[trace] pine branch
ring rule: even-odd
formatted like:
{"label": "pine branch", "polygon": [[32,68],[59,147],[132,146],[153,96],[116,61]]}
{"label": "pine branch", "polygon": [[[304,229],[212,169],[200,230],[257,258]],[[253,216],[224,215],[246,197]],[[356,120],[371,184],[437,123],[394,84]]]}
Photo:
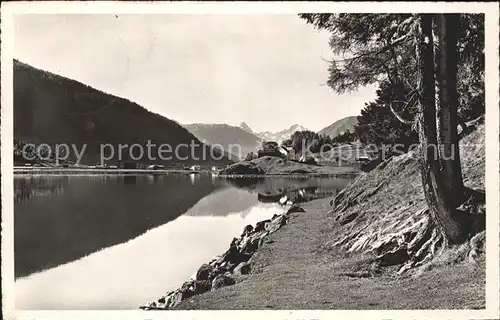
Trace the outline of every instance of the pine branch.
{"label": "pine branch", "polygon": [[389,107],[394,116],[402,123],[407,125],[411,125],[415,122],[412,120],[408,120],[404,119],[401,115],[398,114],[393,107],[392,102],[390,102],[389,105]]}
{"label": "pine branch", "polygon": [[405,41],[409,39],[410,34],[406,34],[406,35],[400,37],[396,39],[390,43],[385,46],[384,47],[362,53],[354,57],[335,60],[335,62],[351,62],[366,56],[377,55],[385,52]]}

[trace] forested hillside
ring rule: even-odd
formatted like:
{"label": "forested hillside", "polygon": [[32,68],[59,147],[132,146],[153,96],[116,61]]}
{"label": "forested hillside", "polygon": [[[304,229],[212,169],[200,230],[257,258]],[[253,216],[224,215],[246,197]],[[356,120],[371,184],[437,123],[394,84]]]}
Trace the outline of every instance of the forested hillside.
{"label": "forested hillside", "polygon": [[[75,144],[78,149],[87,144],[82,163],[95,163],[99,161],[100,146],[104,144],[112,144],[116,149],[119,144],[139,144],[145,148],[149,139],[155,146],[150,154],[157,155],[157,147],[161,144],[168,144],[174,150],[177,145],[195,143],[200,144],[199,140],[176,122],[147,110],[143,107],[126,99],[108,94],[76,81],[38,69],[14,60],[14,139],[26,143],[53,145],[59,143]],[[207,145],[201,145],[194,150],[194,158],[188,148],[179,148],[178,157],[174,157],[174,152],[163,154],[164,158],[172,155],[173,160],[148,159],[146,154],[138,162],[149,163],[229,163],[227,158],[217,161],[220,151],[214,151],[212,158]],[[130,160],[128,149],[123,149],[123,160]],[[204,162],[202,157],[204,148],[207,158]],[[110,163],[117,163],[120,159],[112,159]]]}

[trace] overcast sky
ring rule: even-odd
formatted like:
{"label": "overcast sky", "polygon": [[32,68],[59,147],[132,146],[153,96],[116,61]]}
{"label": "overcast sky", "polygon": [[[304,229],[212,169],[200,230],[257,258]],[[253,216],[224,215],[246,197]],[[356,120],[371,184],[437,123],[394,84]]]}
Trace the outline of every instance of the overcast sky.
{"label": "overcast sky", "polygon": [[150,110],[182,123],[226,123],[238,126],[244,120],[255,131],[279,131],[297,123],[316,131],[345,116],[358,115],[365,102],[374,99],[374,87],[364,88],[350,95],[337,95],[324,84],[328,76],[326,59],[332,58],[328,43],[328,33],[316,30],[294,15],[120,15],[23,15],[15,18],[15,58],[36,67],[74,79],[109,93],[130,99]]}

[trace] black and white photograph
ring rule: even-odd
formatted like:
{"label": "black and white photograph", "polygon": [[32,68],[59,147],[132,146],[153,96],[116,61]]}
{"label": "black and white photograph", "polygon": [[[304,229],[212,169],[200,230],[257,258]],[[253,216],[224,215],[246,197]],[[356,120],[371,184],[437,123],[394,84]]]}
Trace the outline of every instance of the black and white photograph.
{"label": "black and white photograph", "polygon": [[389,319],[406,318],[402,311],[411,311],[411,319],[499,319],[499,210],[498,3],[344,3],[299,3],[247,4],[185,3],[80,3],[50,5],[13,2],[2,6],[2,152],[2,282],[3,312],[13,319],[52,319],[50,311],[62,318],[76,318],[63,312],[105,311],[132,312],[142,320],[163,317],[192,319],[205,316],[182,311],[237,310],[250,319],[254,310],[269,311],[269,318],[298,319],[334,318],[337,311],[371,311],[357,316]]}

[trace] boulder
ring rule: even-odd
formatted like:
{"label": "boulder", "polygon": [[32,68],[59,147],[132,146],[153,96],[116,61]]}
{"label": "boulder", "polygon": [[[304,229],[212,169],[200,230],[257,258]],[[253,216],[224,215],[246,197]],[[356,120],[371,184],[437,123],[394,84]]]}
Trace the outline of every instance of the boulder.
{"label": "boulder", "polygon": [[238,246],[241,242],[241,239],[237,238],[233,238],[233,239],[230,244],[230,247],[234,246]]}
{"label": "boulder", "polygon": [[213,264],[216,266],[220,266],[225,261],[228,254],[231,249],[229,249],[229,250],[225,252],[222,256],[220,256],[216,262]]}
{"label": "boulder", "polygon": [[217,275],[223,273],[233,270],[234,268],[237,264],[233,262],[227,261],[224,262],[224,263],[220,265],[219,270],[220,272],[217,273]]}
{"label": "boulder", "polygon": [[251,255],[245,252],[240,252],[237,247],[233,246],[228,251],[225,256],[226,257],[225,261],[230,262],[237,265],[238,264],[242,262],[246,262],[251,256]]}
{"label": "boulder", "polygon": [[209,280],[193,280],[185,282],[179,290],[182,294],[181,300],[183,300],[202,293],[209,291],[211,288],[211,281]]}
{"label": "boulder", "polygon": [[301,212],[305,212],[305,210],[301,207],[294,205],[286,212],[287,215],[292,213]]}
{"label": "boulder", "polygon": [[258,249],[259,237],[257,236],[253,236],[255,237],[249,237],[243,244],[241,248],[241,252],[244,254],[253,254]]}
{"label": "boulder", "polygon": [[243,231],[241,236],[244,237],[246,235],[250,234],[253,230],[253,226],[249,224],[250,225],[245,226],[245,227]]}
{"label": "boulder", "polygon": [[211,281],[209,280],[198,280],[193,283],[194,294],[200,294],[205,292],[210,291],[211,287]]}
{"label": "boulder", "polygon": [[273,233],[275,232],[283,226],[285,221],[284,219],[279,222],[275,223],[270,223],[267,229],[270,232],[268,233]]}
{"label": "boulder", "polygon": [[254,230],[254,232],[259,232],[265,230],[265,228],[266,224],[270,222],[272,220],[267,219],[262,221],[257,222],[256,226]]}
{"label": "boulder", "polygon": [[211,284],[211,290],[213,291],[223,287],[235,284],[235,282],[234,278],[227,274],[222,274],[217,276],[213,279],[213,280]]}
{"label": "boulder", "polygon": [[185,281],[184,283],[179,290],[182,294],[182,300],[186,299],[194,295],[194,284],[195,280]]}
{"label": "boulder", "polygon": [[165,306],[167,308],[172,308],[179,304],[183,299],[183,293],[180,291],[176,291],[176,292],[169,296],[167,302]]}
{"label": "boulder", "polygon": [[270,232],[268,233],[273,233],[286,224],[287,220],[285,216],[283,215],[280,216],[272,221],[267,225],[266,226],[266,230]]}
{"label": "boulder", "polygon": [[265,232],[261,233],[257,236],[256,237],[257,241],[258,239],[257,246],[258,248],[262,247],[262,245],[264,242],[265,237],[270,233],[267,231]]}
{"label": "boulder", "polygon": [[216,256],[209,264],[213,267],[215,268],[217,265],[218,260],[222,257],[220,256]]}
{"label": "boulder", "polygon": [[234,269],[233,273],[236,275],[244,275],[249,273],[250,271],[250,264],[247,262],[242,262]]}
{"label": "boulder", "polygon": [[196,280],[208,280],[213,272],[214,270],[213,266],[212,266],[209,264],[203,264],[198,270],[196,276]]}

